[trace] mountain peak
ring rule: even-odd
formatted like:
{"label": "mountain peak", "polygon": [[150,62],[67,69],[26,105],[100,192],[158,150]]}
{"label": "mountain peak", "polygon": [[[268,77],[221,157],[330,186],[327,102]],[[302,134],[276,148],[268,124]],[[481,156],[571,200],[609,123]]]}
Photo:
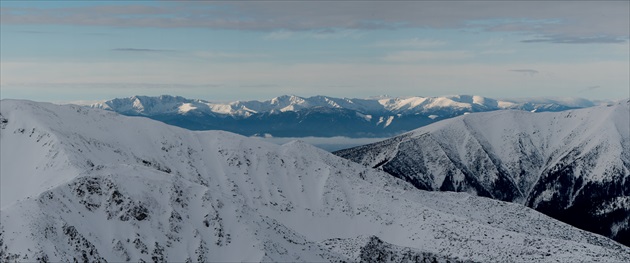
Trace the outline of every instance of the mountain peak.
{"label": "mountain peak", "polygon": [[456,117],[416,129],[410,132],[384,141],[335,152],[340,156],[371,167],[377,167],[399,178],[403,178],[419,189],[437,191],[457,191],[524,204],[548,215],[583,229],[611,237],[630,246],[629,227],[617,223],[630,221],[630,203],[625,201],[627,183],[630,179],[630,113],[627,103],[556,112],[534,113],[523,111],[505,111],[483,112]]}
{"label": "mountain peak", "polygon": [[178,96],[164,95],[153,97],[136,95],[129,98],[116,99],[91,105],[93,107],[110,109],[119,112],[129,104],[137,103],[138,107],[143,104],[145,112],[149,104],[155,109],[166,110],[174,107],[160,107],[159,104],[181,104],[188,103],[205,104],[206,109],[220,108],[226,106],[237,107],[234,113],[241,112],[244,107],[257,108],[256,112],[264,112],[282,109],[288,106],[299,106],[299,109],[324,106],[325,107],[340,108],[349,107],[354,110],[358,110],[366,113],[388,111],[399,113],[412,109],[419,111],[427,111],[433,108],[443,108],[452,106],[470,108],[475,105],[484,106],[487,110],[516,109],[530,107],[547,108],[553,107],[565,109],[595,106],[597,103],[583,99],[566,98],[546,99],[515,99],[497,100],[475,95],[458,95],[439,97],[420,97],[416,96],[406,97],[397,97],[381,96],[364,99],[335,98],[321,95],[306,98],[294,95],[284,95],[264,101],[238,101],[227,103],[213,103],[199,99],[193,100]]}
{"label": "mountain peak", "polygon": [[343,159],[298,141],[280,146],[225,132],[213,131],[193,132],[143,118],[128,118],[102,110],[31,102],[3,100],[0,106],[2,121],[0,141],[2,153],[0,169],[1,188],[0,239],[2,260],[93,261],[219,261],[223,262],[260,261],[288,262],[357,261],[379,255],[404,260],[410,257],[431,260],[492,261],[590,261],[625,262],[630,260],[630,250],[606,238],[581,231],[521,206],[459,193],[437,193],[415,190],[407,183],[382,172]]}
{"label": "mountain peak", "polygon": [[[285,95],[262,101],[255,100],[217,103],[196,99],[188,99],[177,96],[163,95],[158,97],[136,96],[93,104],[92,107],[110,110],[126,115],[136,115],[145,116],[190,129],[198,130],[221,129],[238,132],[244,135],[248,135],[269,133],[277,137],[328,136],[365,137],[386,137],[402,133],[434,122],[468,113],[513,109],[536,112],[557,111],[591,105],[574,99],[518,100],[497,100],[475,95],[460,95],[437,97],[422,97],[418,96],[381,98],[377,99],[358,99],[338,98],[319,95],[306,98],[294,95]],[[332,130],[328,132],[313,127],[329,127],[343,131]],[[343,127],[333,124],[343,119],[348,127]]]}

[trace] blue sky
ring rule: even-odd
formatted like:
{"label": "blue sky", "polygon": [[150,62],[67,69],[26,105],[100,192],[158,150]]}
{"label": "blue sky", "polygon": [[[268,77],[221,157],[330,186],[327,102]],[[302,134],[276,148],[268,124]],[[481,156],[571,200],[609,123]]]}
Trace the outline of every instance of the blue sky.
{"label": "blue sky", "polygon": [[630,97],[630,48],[629,43],[630,6],[628,1],[505,1],[390,1],[386,2],[368,1],[235,1],[229,2],[207,1],[6,1],[1,1],[0,74],[0,97],[52,101],[95,100],[136,95],[154,95],[167,94],[218,101],[269,98],[285,94],[349,97],[365,97],[385,94],[395,96],[434,96],[458,94],[472,94],[497,98],[516,97],[581,97],[595,99],[614,99]]}

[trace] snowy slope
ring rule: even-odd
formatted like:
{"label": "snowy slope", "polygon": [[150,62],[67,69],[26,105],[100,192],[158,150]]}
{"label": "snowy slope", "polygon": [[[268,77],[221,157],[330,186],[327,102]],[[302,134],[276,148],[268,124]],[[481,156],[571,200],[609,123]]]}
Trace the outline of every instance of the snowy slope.
{"label": "snowy slope", "polygon": [[498,100],[477,96],[462,95],[439,97],[382,97],[363,99],[338,98],[323,96],[317,96],[306,98],[286,95],[263,101],[242,101],[219,103],[164,95],[158,97],[138,96],[116,99],[90,104],[90,107],[105,109],[132,116],[144,116],[173,125],[193,130],[225,130],[248,136],[255,135],[269,134],[275,137],[304,137],[308,136],[327,137],[341,136],[352,137],[391,137],[437,121],[472,112],[481,112],[505,109],[516,109],[528,111],[558,111],[575,108],[591,107],[598,103],[582,99],[542,99]]}
{"label": "snowy slope", "polygon": [[630,113],[628,101],[609,105],[554,113],[532,113],[520,111],[501,111],[471,114],[436,123],[388,140],[337,152],[338,155],[372,167],[378,167],[397,177],[402,178],[421,189],[449,191],[460,191],[524,204],[575,226],[608,236],[630,245],[630,145]]}
{"label": "snowy slope", "polygon": [[477,261],[492,262],[626,262],[630,260],[630,249],[606,238],[576,229],[520,205],[471,196],[464,193],[445,193],[418,191],[409,184],[384,173],[343,159],[301,142],[294,142],[279,146],[224,132],[193,132],[138,117],[125,117],[107,111],[24,101],[3,100],[0,104],[1,190],[0,258],[4,261],[169,261],[173,262],[220,261],[224,262],[261,261],[357,261],[363,259],[386,259],[393,262],[432,260],[439,262]]}

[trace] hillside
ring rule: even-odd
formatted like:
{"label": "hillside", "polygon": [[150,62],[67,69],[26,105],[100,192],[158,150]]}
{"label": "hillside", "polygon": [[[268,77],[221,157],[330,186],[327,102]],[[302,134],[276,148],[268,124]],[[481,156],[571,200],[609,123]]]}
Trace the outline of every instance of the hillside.
{"label": "hillside", "polygon": [[471,114],[436,123],[381,142],[336,152],[340,156],[371,167],[377,167],[424,190],[466,192],[476,195],[523,204],[575,226],[613,238],[625,244],[630,245],[630,160],[630,113],[628,101],[608,105],[554,113],[534,113],[519,111],[501,111]]}
{"label": "hillside", "polygon": [[576,229],[522,206],[460,193],[419,192],[409,184],[384,173],[340,158],[301,142],[295,142],[279,146],[224,132],[193,132],[146,119],[126,117],[107,111],[24,101],[3,100],[0,104],[1,180],[1,205],[0,254],[3,261],[179,261],[357,261],[361,259],[386,257],[395,262],[429,260],[444,262],[476,261],[601,262],[622,262],[630,260],[630,249],[606,238]]}

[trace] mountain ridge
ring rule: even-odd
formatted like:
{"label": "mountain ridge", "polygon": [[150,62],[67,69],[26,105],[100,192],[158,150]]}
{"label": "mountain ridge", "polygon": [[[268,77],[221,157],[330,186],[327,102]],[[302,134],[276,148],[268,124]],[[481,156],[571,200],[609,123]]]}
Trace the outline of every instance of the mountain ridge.
{"label": "mountain ridge", "polygon": [[344,136],[353,138],[368,137],[390,137],[441,120],[469,113],[510,109],[516,109],[528,111],[556,111],[593,106],[603,102],[580,99],[563,98],[553,99],[539,98],[516,100],[498,100],[474,95],[460,95],[437,97],[381,97],[362,99],[336,98],[324,96],[302,97],[291,95],[286,95],[263,101],[239,101],[223,103],[215,103],[203,100],[163,95],[158,97],[138,96],[116,99],[88,105],[90,107],[109,110],[130,116],[144,116],[173,125],[193,130],[209,130],[220,129],[248,136],[303,137],[311,136],[320,137]]}
{"label": "mountain ridge", "polygon": [[335,154],[368,166],[379,168],[399,178],[404,179],[420,189],[439,191],[462,191],[477,195],[524,204],[573,225],[614,238],[628,245],[630,205],[626,197],[630,194],[630,109],[629,102],[624,101],[609,105],[561,112],[533,113],[518,111],[501,111],[471,114],[439,122],[381,142],[339,151]]}
{"label": "mountain ridge", "polygon": [[390,112],[394,114],[414,114],[439,108],[450,107],[471,111],[508,109],[537,110],[550,110],[581,108],[594,106],[602,102],[576,98],[538,98],[504,99],[500,100],[474,95],[455,95],[436,97],[409,96],[401,97],[373,97],[364,99],[354,98],[339,98],[319,95],[310,97],[302,97],[294,95],[284,95],[267,100],[259,100],[224,102],[214,102],[198,99],[189,99],[179,96],[162,95],[153,97],[136,95],[128,98],[118,98],[95,103],[87,104],[87,106],[121,112],[133,113],[139,115],[149,115],[157,113],[184,113],[196,110],[200,112],[246,117],[252,114],[277,111],[295,111],[307,108],[321,107],[350,109],[369,114],[371,113]]}
{"label": "mountain ridge", "polygon": [[[360,261],[361,257],[386,256],[390,258],[447,261],[535,261],[550,262],[559,260],[620,262],[630,260],[630,249],[606,238],[573,228],[520,205],[471,196],[463,193],[442,193],[419,191],[407,183],[386,174],[343,159],[299,141],[279,146],[221,131],[196,132],[162,124],[145,118],[127,117],[101,110],[21,101],[4,100],[0,102],[2,155],[2,199],[0,233],[0,253],[3,261],[261,261]],[[4,191],[22,186],[37,186],[34,192]]]}

